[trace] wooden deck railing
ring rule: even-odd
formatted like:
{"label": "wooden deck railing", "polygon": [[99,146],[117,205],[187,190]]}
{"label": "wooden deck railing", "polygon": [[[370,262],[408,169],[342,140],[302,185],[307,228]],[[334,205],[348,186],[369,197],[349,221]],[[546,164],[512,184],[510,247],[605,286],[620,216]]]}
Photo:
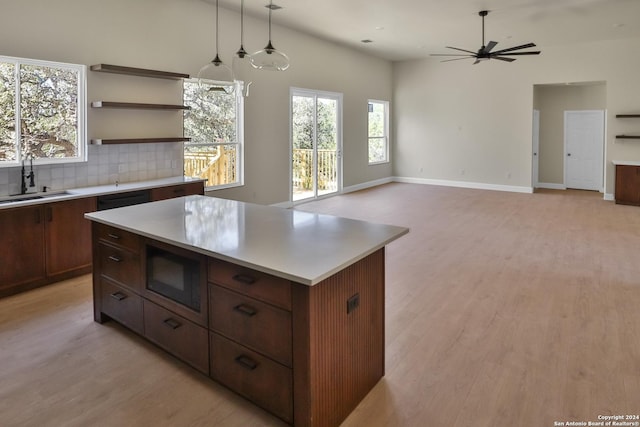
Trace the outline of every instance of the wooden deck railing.
{"label": "wooden deck railing", "polygon": [[[313,150],[309,149],[293,149],[293,184],[294,188],[308,190],[312,189],[313,178]],[[335,150],[317,150],[318,156],[317,162],[318,174],[318,190],[337,190],[337,154]]]}
{"label": "wooden deck railing", "polygon": [[[207,151],[184,153],[184,168],[185,176],[207,178],[206,186],[213,186],[235,182],[237,167],[235,150],[230,150],[220,146]],[[313,163],[313,150],[307,149],[293,149],[293,188],[308,190],[312,189]],[[337,190],[337,155],[335,150],[318,150],[318,190]]]}

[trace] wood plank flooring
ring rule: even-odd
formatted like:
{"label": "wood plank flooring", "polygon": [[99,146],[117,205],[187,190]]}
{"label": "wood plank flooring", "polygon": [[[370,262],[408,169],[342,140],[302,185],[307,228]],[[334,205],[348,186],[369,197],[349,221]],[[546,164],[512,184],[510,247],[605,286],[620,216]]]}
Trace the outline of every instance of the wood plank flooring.
{"label": "wood plank flooring", "polygon": [[[386,327],[386,375],[344,423],[343,427],[377,426],[488,427],[499,426],[538,427],[554,426],[554,421],[597,421],[598,415],[640,414],[640,230],[640,208],[616,205],[602,200],[601,194],[577,191],[544,191],[532,195],[395,183],[305,204],[297,209],[411,227],[410,233],[387,247]],[[281,426],[285,424],[112,322],[100,326],[92,321],[90,276],[85,276],[0,300],[0,426]]]}

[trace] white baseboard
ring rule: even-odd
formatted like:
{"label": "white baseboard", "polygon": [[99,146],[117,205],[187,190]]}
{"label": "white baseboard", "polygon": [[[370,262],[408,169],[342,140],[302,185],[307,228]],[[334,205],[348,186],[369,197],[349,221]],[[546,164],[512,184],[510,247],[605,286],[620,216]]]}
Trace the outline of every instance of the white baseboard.
{"label": "white baseboard", "polygon": [[351,186],[345,187],[343,188],[342,193],[344,194],[356,191],[358,191],[377,186],[393,182],[395,180],[391,177],[383,178]]}
{"label": "white baseboard", "polygon": [[550,183],[543,183],[541,182],[536,185],[536,188],[549,189],[562,190],[566,190],[567,188],[564,184]]}
{"label": "white baseboard", "polygon": [[609,193],[605,193],[604,196],[604,200],[609,201],[614,201],[615,199],[614,194]]}
{"label": "white baseboard", "polygon": [[455,187],[477,189],[512,192],[523,193],[533,193],[533,187],[510,186],[494,184],[458,181],[430,179],[406,177],[394,177],[393,180],[395,182],[421,184]]}

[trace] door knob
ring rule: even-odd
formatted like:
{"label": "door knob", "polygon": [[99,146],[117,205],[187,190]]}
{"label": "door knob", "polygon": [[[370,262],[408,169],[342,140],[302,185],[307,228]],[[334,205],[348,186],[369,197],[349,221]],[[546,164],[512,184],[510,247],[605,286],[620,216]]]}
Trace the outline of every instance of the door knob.
{"label": "door knob", "polygon": [[571,155],[571,153],[569,153],[566,155],[570,157]]}

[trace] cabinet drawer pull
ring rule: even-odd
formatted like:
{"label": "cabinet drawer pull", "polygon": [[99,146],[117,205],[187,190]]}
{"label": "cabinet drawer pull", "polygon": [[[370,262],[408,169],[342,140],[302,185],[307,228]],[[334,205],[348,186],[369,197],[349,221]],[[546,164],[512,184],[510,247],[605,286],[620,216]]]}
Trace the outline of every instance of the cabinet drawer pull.
{"label": "cabinet drawer pull", "polygon": [[122,259],[116,256],[112,255],[108,257],[108,259],[114,262],[121,262],[122,260]]}
{"label": "cabinet drawer pull", "polygon": [[259,364],[255,361],[249,357],[245,355],[242,355],[235,358],[235,361],[242,366],[250,370],[255,370],[258,366]]}
{"label": "cabinet drawer pull", "polygon": [[176,320],[172,318],[169,318],[165,320],[164,319],[163,323],[172,329],[174,329],[174,330],[180,327],[182,324]]}
{"label": "cabinet drawer pull", "polygon": [[116,292],[111,294],[110,296],[118,301],[121,301],[127,298],[127,295],[126,295],[119,291]]}
{"label": "cabinet drawer pull", "polygon": [[120,238],[120,236],[112,233],[110,233],[109,232],[108,237],[115,240],[119,240]]}
{"label": "cabinet drawer pull", "polygon": [[239,304],[233,308],[235,312],[236,311],[246,316],[251,317],[257,314],[258,312],[257,310],[245,304]]}
{"label": "cabinet drawer pull", "polygon": [[48,222],[52,222],[53,220],[53,212],[51,207],[47,207],[46,209],[47,219]]}
{"label": "cabinet drawer pull", "polygon": [[181,193],[185,193],[186,191],[186,189],[184,188],[176,188],[178,189],[174,189],[173,192],[177,194]]}
{"label": "cabinet drawer pull", "polygon": [[253,277],[248,275],[241,274],[237,274],[232,277],[233,280],[249,285],[255,283],[256,281],[257,280]]}

